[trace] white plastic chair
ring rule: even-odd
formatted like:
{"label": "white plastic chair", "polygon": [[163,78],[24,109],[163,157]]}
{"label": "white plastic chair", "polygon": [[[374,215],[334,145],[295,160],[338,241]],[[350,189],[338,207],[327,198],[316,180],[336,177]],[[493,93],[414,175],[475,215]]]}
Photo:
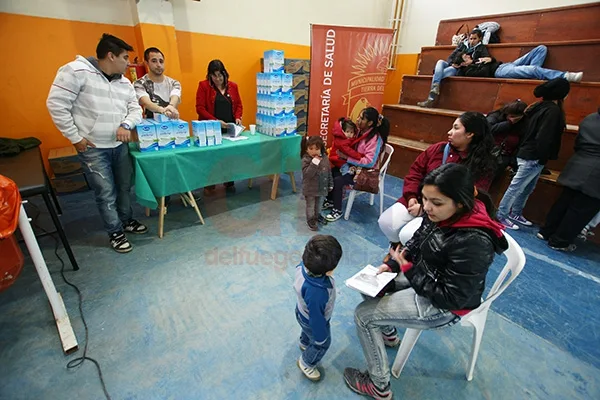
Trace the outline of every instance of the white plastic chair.
{"label": "white plastic chair", "polygon": [[[390,162],[394,149],[390,144],[385,144],[385,154],[387,158],[380,169],[379,180],[380,209],[380,216],[383,212],[384,185],[384,182],[388,166]],[[344,219],[348,220],[355,197],[359,194],[368,193],[355,190],[351,190],[349,195],[347,204],[346,209],[344,215]],[[370,194],[370,205],[372,206],[374,203],[375,194]]]}
{"label": "white plastic chair", "polygon": [[[486,322],[488,311],[492,303],[511,283],[520,273],[525,265],[526,259],[522,249],[510,235],[504,233],[509,245],[508,249],[504,253],[507,258],[507,262],[496,280],[485,301],[482,302],[480,306],[461,318],[460,324],[464,326],[470,325],[474,327],[473,344],[471,358],[466,376],[468,381],[472,381],[474,369],[478,354]],[[392,375],[398,379],[413,348],[423,330],[407,328],[402,340],[394,362],[392,368]]]}

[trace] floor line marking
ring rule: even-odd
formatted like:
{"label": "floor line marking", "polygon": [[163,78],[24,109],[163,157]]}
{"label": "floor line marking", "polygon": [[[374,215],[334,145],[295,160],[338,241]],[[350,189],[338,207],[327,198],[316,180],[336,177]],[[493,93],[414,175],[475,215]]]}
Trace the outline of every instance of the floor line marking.
{"label": "floor line marking", "polygon": [[558,267],[566,271],[577,275],[600,284],[600,278],[588,273],[579,270],[575,268],[556,261],[545,255],[538,253],[526,248],[522,248],[524,253],[535,258],[539,260]]}

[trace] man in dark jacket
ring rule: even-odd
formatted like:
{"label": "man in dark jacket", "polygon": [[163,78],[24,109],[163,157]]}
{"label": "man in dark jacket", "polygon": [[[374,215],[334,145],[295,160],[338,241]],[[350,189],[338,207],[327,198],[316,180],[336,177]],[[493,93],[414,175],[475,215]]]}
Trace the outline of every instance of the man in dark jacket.
{"label": "man in dark jacket", "polygon": [[539,239],[547,240],[550,247],[556,250],[573,251],[576,247],[573,241],[586,225],[600,210],[600,108],[598,112],[588,115],[580,124],[575,144],[575,152],[558,178],[558,183],[564,186],[562,193],[553,206],[547,216],[545,225],[537,235]]}
{"label": "man in dark jacket", "polygon": [[477,61],[482,57],[488,57],[489,55],[486,47],[481,42],[483,35],[480,30],[476,29],[471,32],[468,40],[459,44],[446,61],[442,60],[437,61],[435,68],[430,91],[428,99],[417,103],[417,106],[429,108],[433,106],[440,93],[439,83],[445,78],[457,75],[460,64],[455,63],[456,56],[460,53],[465,53],[470,55],[473,60]]}

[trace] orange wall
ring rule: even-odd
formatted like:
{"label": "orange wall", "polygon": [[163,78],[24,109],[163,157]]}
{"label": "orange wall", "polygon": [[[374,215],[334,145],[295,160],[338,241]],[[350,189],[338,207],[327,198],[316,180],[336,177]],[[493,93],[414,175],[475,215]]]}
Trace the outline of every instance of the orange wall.
{"label": "orange wall", "polygon": [[[205,79],[207,66],[210,60],[217,58],[222,60],[228,69],[232,80],[238,83],[244,106],[244,124],[254,123],[256,108],[256,73],[260,71],[260,59],[266,49],[276,48],[284,51],[287,58],[311,58],[309,46],[177,31],[170,27],[146,24],[141,24],[134,27],[73,21],[0,13],[0,43],[10,43],[11,59],[0,64],[0,102],[3,106],[3,130],[0,136],[16,138],[35,136],[42,140],[42,150],[45,156],[51,148],[68,146],[69,142],[56,130],[47,111],[45,103],[51,84],[58,68],[74,59],[77,54],[88,56],[95,55],[95,47],[103,32],[107,32],[119,37],[133,46],[140,60],[143,60],[143,46],[157,46],[165,53],[167,66],[166,73],[181,80],[183,91],[181,110],[182,118],[189,121],[197,118],[195,110],[195,94],[199,80]],[[384,97],[384,103],[398,103],[402,74],[415,74],[418,55],[398,55],[398,66],[396,71],[390,71]]]}

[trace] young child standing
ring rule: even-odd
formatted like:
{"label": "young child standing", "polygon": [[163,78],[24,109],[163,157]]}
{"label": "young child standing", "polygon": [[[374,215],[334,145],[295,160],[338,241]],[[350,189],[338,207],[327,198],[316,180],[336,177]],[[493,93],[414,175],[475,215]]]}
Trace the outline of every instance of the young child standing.
{"label": "young child standing", "polygon": [[296,318],[302,330],[300,338],[299,347],[303,353],[297,361],[297,365],[307,378],[313,381],[317,381],[321,378],[317,365],[326,353],[331,343],[330,322],[336,296],[334,279],[332,275],[342,255],[342,247],[335,237],[328,235],[315,235],[306,244],[302,258],[302,263],[296,267],[294,287],[297,295]]}
{"label": "young child standing", "polygon": [[333,188],[333,179],[330,166],[330,163],[325,151],[325,145],[320,136],[306,136],[302,138],[301,147],[302,168],[303,182],[303,194],[306,200],[306,216],[309,229],[314,231],[318,230],[318,224],[321,207],[322,197],[327,195]]}

